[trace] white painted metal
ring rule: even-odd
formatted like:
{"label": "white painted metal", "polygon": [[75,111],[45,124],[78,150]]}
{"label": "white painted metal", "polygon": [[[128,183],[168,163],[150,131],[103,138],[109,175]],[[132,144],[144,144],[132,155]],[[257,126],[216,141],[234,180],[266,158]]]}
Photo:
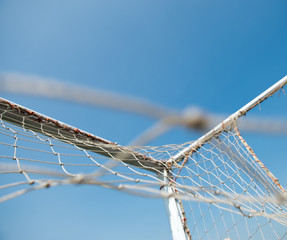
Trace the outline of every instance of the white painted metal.
{"label": "white painted metal", "polygon": [[[173,240],[188,240],[189,238],[185,231],[184,230],[183,221],[183,217],[181,209],[179,203],[174,197],[169,197],[171,198],[166,198],[164,199],[167,211],[168,211],[170,225],[172,234]],[[167,193],[173,194],[173,190],[171,187],[167,186],[164,189],[164,191],[169,192]],[[167,179],[167,173],[165,169],[164,173],[165,177],[165,181],[169,181]]]}
{"label": "white painted metal", "polygon": [[228,117],[214,128],[200,138],[189,146],[184,149],[169,160],[170,163],[177,162],[181,161],[187,153],[189,153],[192,149],[196,149],[202,145],[204,143],[209,140],[217,134],[219,134],[224,129],[229,126],[238,118],[244,115],[250,110],[259,104],[279,90],[284,87],[287,83],[287,74],[286,76],[273,85],[265,91],[248,103],[236,112]]}

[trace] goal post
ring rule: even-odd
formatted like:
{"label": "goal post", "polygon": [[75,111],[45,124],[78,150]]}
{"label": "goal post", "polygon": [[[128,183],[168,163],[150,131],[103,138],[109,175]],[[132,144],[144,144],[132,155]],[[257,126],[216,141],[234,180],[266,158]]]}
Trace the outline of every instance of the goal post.
{"label": "goal post", "polygon": [[185,149],[180,153],[175,156],[172,157],[170,161],[175,161],[175,162],[179,161],[189,152],[193,149],[197,149],[198,148],[207,141],[221,132],[225,129],[227,128],[239,118],[244,115],[249,111],[269,97],[284,87],[287,83],[287,75],[284,77],[269,88],[251,101],[249,102],[240,109],[231,115],[211,130]]}
{"label": "goal post", "polygon": [[56,120],[0,97],[0,202],[6,201],[17,196],[36,190],[48,187],[71,184],[82,184],[99,186],[142,196],[161,198],[165,199],[174,240],[184,239],[283,239],[287,237],[286,227],[287,223],[286,192],[277,179],[258,158],[241,134],[237,127],[239,118],[256,106],[285,86],[287,82],[287,75],[275,84],[196,141],[179,144],[173,144],[161,146],[122,146]]}
{"label": "goal post", "polygon": [[[234,128],[235,132],[242,143],[255,160],[266,173],[266,174],[273,182],[282,192],[282,196],[287,196],[284,194],[286,191],[281,185],[278,180],[264,165],[256,156],[252,149],[242,137],[238,130],[236,122],[238,118],[239,118],[255,107],[257,105],[261,103],[270,96],[271,96],[286,85],[287,81],[287,76],[286,76],[280,80],[240,109],[220,123],[215,127],[207,133],[195,141],[178,153],[170,158],[167,162],[167,165],[170,166],[174,165],[180,169],[178,175],[179,175],[185,164],[189,159],[192,154],[196,154],[197,150],[198,149],[213,138],[218,137],[222,131],[226,131],[231,128]],[[184,224],[183,220],[184,218],[181,213],[181,210],[178,203],[173,202],[174,198],[167,201],[168,202],[167,207],[169,212],[171,228],[173,229],[173,233],[175,234],[174,239],[181,239],[181,237],[177,238],[176,234],[179,234],[177,230],[177,225],[175,219],[181,218],[181,226],[183,230]],[[185,231],[185,235],[183,239],[189,239],[189,235]],[[284,213],[284,218],[287,217],[287,213]],[[213,192],[219,195],[219,192]],[[241,208],[237,209],[242,212]],[[177,214],[173,213],[177,210]],[[169,191],[173,191],[170,188]],[[275,191],[277,195],[279,193]],[[175,178],[175,179],[179,176],[176,176]],[[285,225],[287,222],[285,221]],[[180,164],[180,166],[177,165]]]}
{"label": "goal post", "polygon": [[170,196],[172,197],[166,198],[164,200],[168,214],[169,221],[173,240],[190,240],[191,238],[190,234],[185,225],[185,219],[182,207],[180,204],[179,199],[178,199],[173,196],[175,190],[172,188],[168,186],[169,179],[167,170],[164,170],[164,179],[166,183],[167,186],[164,187],[163,190],[172,195]]}
{"label": "goal post", "polygon": [[157,171],[162,169],[165,167],[161,162],[146,156],[130,150],[126,147],[117,144],[107,140],[64,123],[44,115],[2,98],[0,98],[0,111],[1,119],[10,123],[21,127],[25,129],[39,133],[47,136],[76,146],[99,154],[108,157],[126,162],[132,165],[139,166],[149,169],[151,171]]}

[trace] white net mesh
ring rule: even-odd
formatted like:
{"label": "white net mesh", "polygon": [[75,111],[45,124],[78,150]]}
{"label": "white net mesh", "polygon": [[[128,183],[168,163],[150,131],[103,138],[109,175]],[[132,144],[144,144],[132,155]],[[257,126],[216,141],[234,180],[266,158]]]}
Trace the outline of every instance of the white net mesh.
{"label": "white net mesh", "polygon": [[[277,180],[257,158],[235,128],[235,129],[223,132],[218,136],[213,138],[198,149],[193,151],[180,163],[172,171],[177,190],[186,194],[187,190],[193,197],[192,201],[183,201],[185,212],[191,235],[195,239],[282,239],[286,236],[287,216],[287,208],[281,205],[282,203],[278,196],[283,196],[283,189]],[[185,186],[191,186],[196,188],[189,191]]]}
{"label": "white net mesh", "polygon": [[[286,239],[287,213],[285,191],[278,181],[256,156],[251,148],[242,137],[237,128],[237,120],[233,119],[233,123],[197,145],[191,142],[180,145],[170,145],[159,147],[123,147],[64,124],[5,100],[1,99],[0,109],[0,203],[33,190],[66,184],[84,184],[97,185],[118,190],[150,197],[176,198],[181,207],[183,227],[191,239]],[[162,191],[167,188],[173,191]]]}

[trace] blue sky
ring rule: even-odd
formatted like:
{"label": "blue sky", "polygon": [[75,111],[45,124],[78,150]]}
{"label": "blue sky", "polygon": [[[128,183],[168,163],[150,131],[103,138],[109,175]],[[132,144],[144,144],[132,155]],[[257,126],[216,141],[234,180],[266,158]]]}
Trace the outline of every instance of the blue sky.
{"label": "blue sky", "polygon": [[[39,75],[45,77],[52,77],[63,81],[106,90],[148,100],[164,106],[181,110],[190,105],[195,105],[209,112],[231,114],[287,74],[287,13],[287,3],[283,1],[235,1],[200,1],[196,0],[168,1],[128,1],[124,0],[90,1],[16,1],[0,0],[0,73],[8,72]],[[136,197],[96,187],[69,186],[35,192],[18,198],[0,205],[0,239],[67,239],[115,239],[171,239],[167,217],[162,200],[158,200]],[[132,114],[55,100],[1,93],[3,97],[74,126],[124,145],[152,124],[154,120]],[[281,181],[283,186],[287,187],[286,138],[267,135],[245,134],[246,139],[254,148],[260,158]],[[286,96],[274,97],[262,105],[262,111],[255,110],[250,115],[287,117],[286,105]],[[153,145],[184,142],[196,139],[200,134],[177,128],[153,142]]]}

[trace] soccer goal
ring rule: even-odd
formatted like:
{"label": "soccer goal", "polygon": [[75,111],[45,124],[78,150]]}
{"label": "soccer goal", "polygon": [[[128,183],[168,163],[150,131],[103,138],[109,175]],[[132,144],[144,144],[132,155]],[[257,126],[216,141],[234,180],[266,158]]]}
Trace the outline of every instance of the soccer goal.
{"label": "soccer goal", "polygon": [[241,117],[253,108],[284,87],[287,82],[286,76],[225,120],[213,129],[197,140],[179,145],[168,145],[157,147],[144,147],[122,146],[76,128],[36,112],[0,97],[0,203],[32,191],[55,186],[71,184],[78,184],[96,185],[146,197],[159,197],[164,199],[168,210],[171,229],[173,239],[282,239],[287,238],[287,219],[286,194],[278,179],[274,176],[258,158],[253,150],[241,135],[238,127]]}

